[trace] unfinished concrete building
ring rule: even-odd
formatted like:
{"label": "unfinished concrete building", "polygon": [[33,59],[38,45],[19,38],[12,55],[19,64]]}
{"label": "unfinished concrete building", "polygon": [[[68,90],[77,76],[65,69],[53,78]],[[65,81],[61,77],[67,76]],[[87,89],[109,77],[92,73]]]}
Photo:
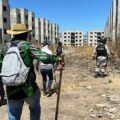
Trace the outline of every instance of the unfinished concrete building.
{"label": "unfinished concrete building", "polygon": [[34,40],[35,38],[35,13],[33,12],[28,12],[28,29],[31,30],[32,30],[32,31],[29,36],[31,40]]}
{"label": "unfinished concrete building", "polygon": [[107,20],[104,30],[105,34],[105,38],[109,38],[107,39],[114,41],[118,38],[120,37],[120,0],[112,0],[112,5],[110,11],[110,13]]}
{"label": "unfinished concrete building", "polygon": [[64,44],[62,45],[73,46],[83,46],[83,40],[84,34],[83,36],[83,31],[76,30],[70,31],[72,30],[68,30],[63,32],[62,33],[60,41]]}
{"label": "unfinished concrete building", "polygon": [[7,29],[10,29],[10,6],[8,0],[0,0],[0,43],[4,43],[5,41],[9,41],[10,39],[10,34],[9,36],[6,32]]}
{"label": "unfinished concrete building", "polygon": [[29,37],[30,40],[36,40],[40,43],[44,43],[42,42],[45,41],[55,44],[58,39],[59,41],[59,26],[56,24],[51,24],[49,20],[42,18],[35,18],[35,13],[33,12],[31,12],[24,8],[11,8],[11,11],[10,8],[8,1],[9,0],[0,0],[0,42],[3,42],[11,39],[11,36],[7,34],[6,35],[6,30],[12,28],[14,25],[15,24],[21,23],[26,25],[29,30],[33,30],[32,31]]}
{"label": "unfinished concrete building", "polygon": [[59,25],[55,24],[51,24],[51,34],[52,32],[51,36],[51,40],[53,44],[57,44],[57,43],[59,40]]}
{"label": "unfinished concrete building", "polygon": [[88,31],[87,35],[88,39],[88,45],[91,46],[96,46],[97,45],[97,41],[101,39],[102,38],[104,38],[104,31],[102,30],[90,30],[92,31]]}
{"label": "unfinished concrete building", "polygon": [[35,18],[35,40],[39,43],[41,43],[41,39],[40,28],[40,19],[39,18]]}
{"label": "unfinished concrete building", "polygon": [[24,8],[20,8],[21,21],[21,23],[26,25],[28,29],[28,10]]}
{"label": "unfinished concrete building", "polygon": [[20,10],[17,8],[12,8],[10,11],[10,16],[11,24],[11,28],[15,25],[13,24],[21,23],[21,19]]}

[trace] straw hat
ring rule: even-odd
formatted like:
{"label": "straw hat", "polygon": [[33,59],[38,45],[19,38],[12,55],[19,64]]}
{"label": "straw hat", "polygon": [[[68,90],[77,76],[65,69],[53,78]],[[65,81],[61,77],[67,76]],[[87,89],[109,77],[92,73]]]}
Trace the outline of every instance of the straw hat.
{"label": "straw hat", "polygon": [[15,24],[11,30],[9,30],[5,31],[9,34],[14,35],[25,33],[27,32],[31,32],[33,30],[28,30],[25,24]]}

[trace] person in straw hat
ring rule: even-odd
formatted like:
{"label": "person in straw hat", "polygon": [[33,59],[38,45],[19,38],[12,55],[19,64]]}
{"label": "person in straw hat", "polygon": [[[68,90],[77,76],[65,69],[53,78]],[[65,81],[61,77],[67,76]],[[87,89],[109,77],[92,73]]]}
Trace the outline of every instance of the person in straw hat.
{"label": "person in straw hat", "polygon": [[28,76],[26,82],[21,85],[17,86],[6,86],[7,99],[7,103],[9,120],[20,120],[23,106],[24,102],[27,102],[29,106],[30,112],[30,120],[40,120],[41,109],[40,106],[40,91],[36,82],[36,76],[33,65],[33,60],[36,59],[43,62],[48,63],[53,63],[58,62],[62,59],[54,55],[49,56],[45,54],[41,53],[41,50],[37,49],[34,45],[28,42],[27,43],[28,34],[33,30],[28,30],[26,26],[23,24],[15,24],[11,30],[7,30],[7,33],[11,35],[13,35],[13,39],[9,42],[2,46],[5,46],[1,48],[0,56],[2,56],[1,60],[2,59],[3,59],[5,55],[9,48],[13,46],[17,46],[19,48],[20,54],[21,57],[25,65],[30,68]]}

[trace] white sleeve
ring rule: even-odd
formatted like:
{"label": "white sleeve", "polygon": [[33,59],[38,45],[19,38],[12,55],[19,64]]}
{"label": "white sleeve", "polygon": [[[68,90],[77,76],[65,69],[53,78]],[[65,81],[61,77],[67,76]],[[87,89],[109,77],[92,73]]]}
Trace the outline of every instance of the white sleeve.
{"label": "white sleeve", "polygon": [[92,54],[93,57],[96,57],[97,54],[96,49],[97,48],[95,48]]}
{"label": "white sleeve", "polygon": [[110,56],[110,52],[107,45],[105,45],[106,51],[107,51],[107,55]]}

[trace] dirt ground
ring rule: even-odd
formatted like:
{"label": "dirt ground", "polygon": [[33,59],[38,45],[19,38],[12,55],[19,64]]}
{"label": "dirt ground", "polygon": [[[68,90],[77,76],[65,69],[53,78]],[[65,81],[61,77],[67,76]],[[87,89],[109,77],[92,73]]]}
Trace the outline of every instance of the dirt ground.
{"label": "dirt ground", "polygon": [[[95,61],[88,59],[81,58],[81,56],[77,53],[72,54],[68,53],[67,53],[66,57],[67,61],[67,63],[64,71],[63,72],[62,86],[60,102],[60,106],[59,111],[58,120],[120,120],[120,70],[114,68],[114,66],[110,65],[107,70],[109,75],[107,77],[103,78],[94,78],[94,72]],[[54,94],[50,97],[43,96],[42,92],[41,95],[41,103],[40,101],[41,107],[41,120],[53,120],[55,119],[55,115],[56,101],[57,96],[58,95]],[[22,114],[21,120],[29,120],[29,109],[27,104],[25,102]],[[6,106],[4,106],[0,108],[0,120],[7,120],[8,118],[7,113]],[[41,89],[41,78],[39,74],[37,72],[38,76],[38,82]],[[59,72],[57,72],[56,74],[57,82],[59,78]]]}

